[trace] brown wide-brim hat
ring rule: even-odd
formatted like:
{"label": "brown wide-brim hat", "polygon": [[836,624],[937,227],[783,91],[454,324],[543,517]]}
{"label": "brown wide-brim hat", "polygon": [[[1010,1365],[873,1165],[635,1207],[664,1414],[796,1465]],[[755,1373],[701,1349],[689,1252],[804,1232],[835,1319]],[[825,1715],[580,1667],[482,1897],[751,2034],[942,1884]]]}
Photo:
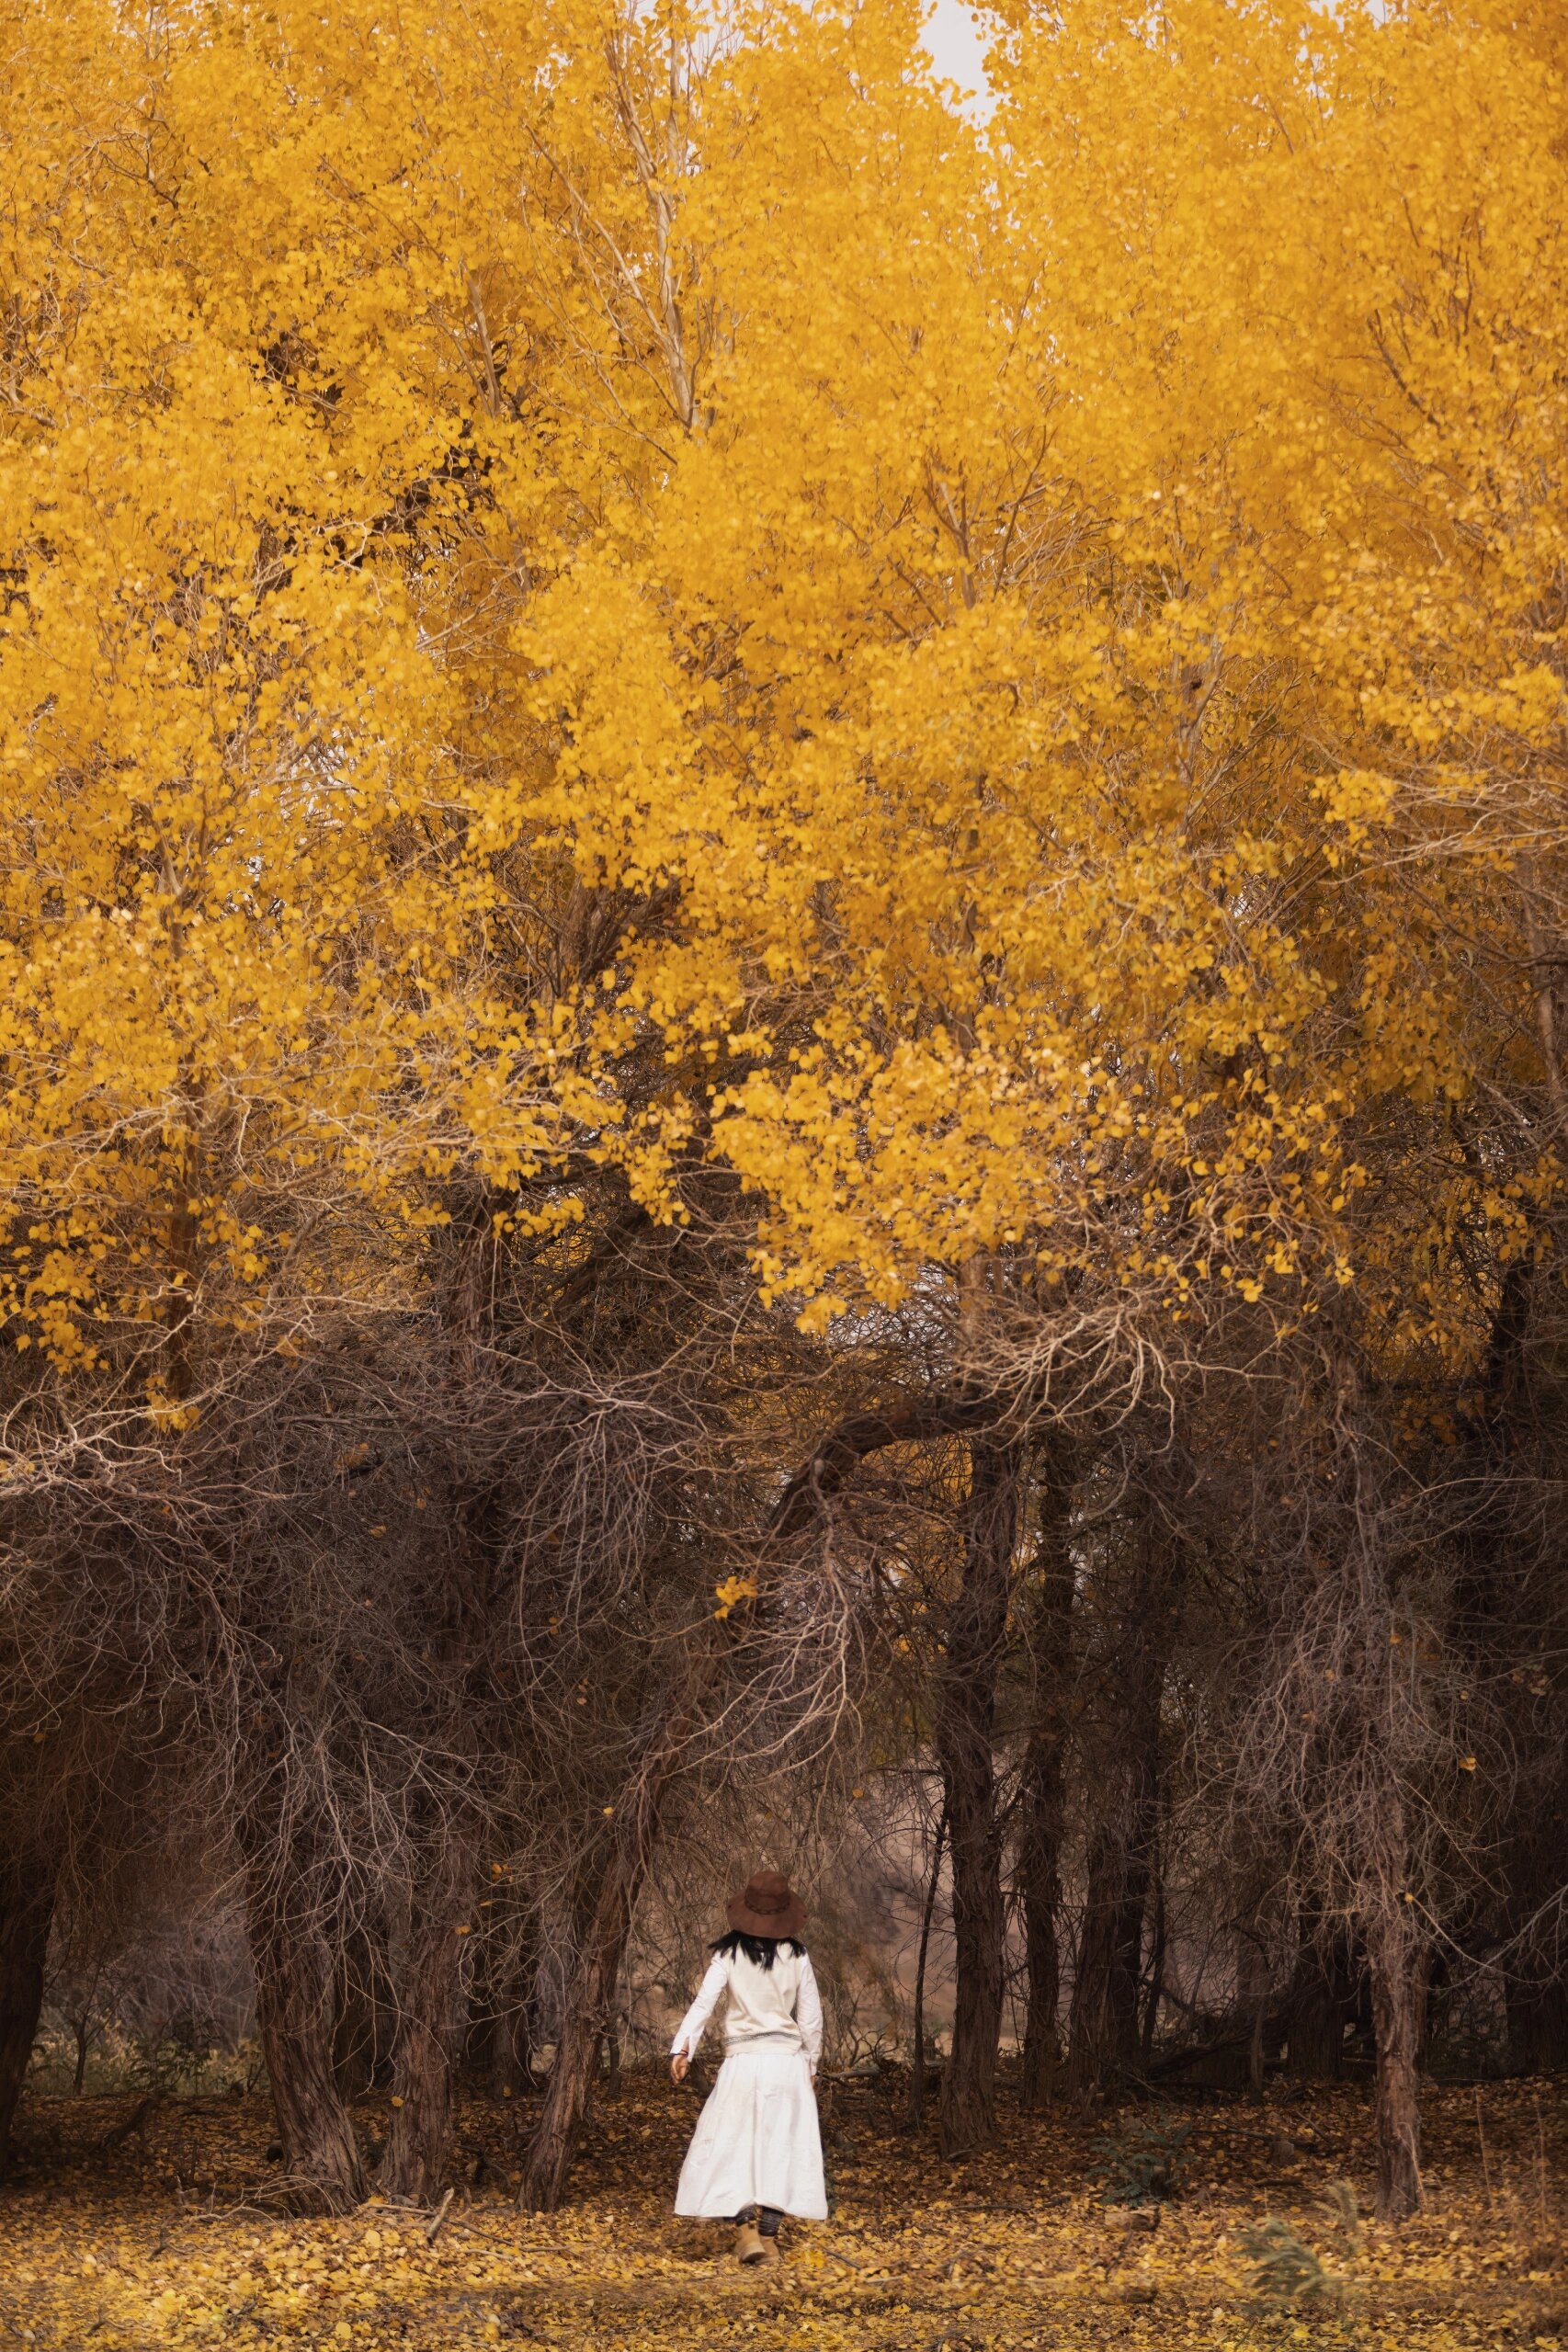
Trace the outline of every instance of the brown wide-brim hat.
{"label": "brown wide-brim hat", "polygon": [[807,1915],[803,1903],[781,1873],[765,1869],[755,1874],[743,1891],[731,1898],[726,1910],[730,1926],[746,1935],[777,1939],[799,1937],[803,1934]]}

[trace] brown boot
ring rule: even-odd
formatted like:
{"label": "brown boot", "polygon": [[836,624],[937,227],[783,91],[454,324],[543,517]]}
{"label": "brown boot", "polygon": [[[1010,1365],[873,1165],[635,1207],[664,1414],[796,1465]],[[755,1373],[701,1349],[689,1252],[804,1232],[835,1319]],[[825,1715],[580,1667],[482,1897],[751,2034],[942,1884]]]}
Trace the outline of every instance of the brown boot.
{"label": "brown boot", "polygon": [[767,2261],[769,2257],[769,2242],[763,2239],[753,2221],[748,2220],[739,2225],[736,2235],[735,2255],[738,2263],[743,2266],[751,2266]]}
{"label": "brown boot", "polygon": [[776,2234],[763,2234],[759,2233],[760,2241],[763,2251],[763,2262],[765,2266],[778,2265],[781,2259],[780,2253]]}

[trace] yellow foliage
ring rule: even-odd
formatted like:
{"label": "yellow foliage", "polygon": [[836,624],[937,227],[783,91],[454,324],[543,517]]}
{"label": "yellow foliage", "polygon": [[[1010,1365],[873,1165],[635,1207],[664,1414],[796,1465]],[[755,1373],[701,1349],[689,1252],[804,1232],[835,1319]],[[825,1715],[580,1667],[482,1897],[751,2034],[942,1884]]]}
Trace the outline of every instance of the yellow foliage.
{"label": "yellow foliage", "polygon": [[[637,1199],[677,1215],[676,1162],[722,1159],[757,1201],[759,1278],[815,1324],[1004,1251],[1027,1282],[1088,1270],[1180,1310],[1215,1284],[1300,1312],[1355,1277],[1395,1343],[1462,1346],[1472,1303],[1443,1270],[1461,1225],[1519,1250],[1559,1165],[1537,1097],[1562,1085],[1531,975],[1542,867],[1561,851],[1567,210],[1555,18],[1481,0],[1315,13],[1276,0],[996,9],[983,129],[942,103],[906,0],[831,7],[432,0],[185,12],[5,0],[6,403],[1,445],[0,1176],[8,1226],[2,1303],[17,1344],[129,1380],[157,1414],[184,1410],[202,1335],[259,1328],[324,1278],[397,1287],[466,1166],[545,1232],[570,1222],[569,1155],[623,1163]],[[1498,1070],[1525,1108],[1505,1193],[1463,1130]],[[302,1199],[338,1199],[357,1239],[302,1231]]]}

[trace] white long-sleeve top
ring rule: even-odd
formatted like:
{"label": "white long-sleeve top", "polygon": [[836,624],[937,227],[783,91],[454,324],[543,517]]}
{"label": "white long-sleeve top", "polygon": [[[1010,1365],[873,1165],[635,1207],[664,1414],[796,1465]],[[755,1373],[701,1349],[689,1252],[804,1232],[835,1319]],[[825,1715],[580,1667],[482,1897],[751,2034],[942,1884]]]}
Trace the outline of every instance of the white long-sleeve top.
{"label": "white long-sleeve top", "polygon": [[778,1946],[770,1970],[761,1969],[742,1951],[715,1953],[694,2002],[676,2030],[671,2051],[693,2057],[720,1999],[727,1995],[724,2032],[726,2051],[760,2042],[802,2049],[814,2074],[819,2062],[823,2040],[823,2016],[819,1991],[809,1957]]}

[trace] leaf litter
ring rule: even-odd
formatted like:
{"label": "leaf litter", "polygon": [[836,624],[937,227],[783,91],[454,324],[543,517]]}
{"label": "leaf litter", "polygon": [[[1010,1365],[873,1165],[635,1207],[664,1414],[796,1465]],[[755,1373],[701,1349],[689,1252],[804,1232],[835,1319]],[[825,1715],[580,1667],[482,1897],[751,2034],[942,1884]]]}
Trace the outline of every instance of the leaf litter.
{"label": "leaf litter", "polygon": [[[1180,2192],[1161,2202],[1107,2203],[1107,2150],[1147,2146],[1148,2109],[1023,2116],[1005,2095],[999,2146],[953,2165],[904,2127],[898,2084],[833,2084],[824,2112],[837,2205],[828,2223],[786,2223],[782,2263],[757,2275],[733,2266],[724,2228],[677,2221],[668,2205],[697,2101],[651,2076],[629,2074],[619,2097],[599,2100],[560,2212],[526,2216],[512,2200],[529,2108],[472,2099],[459,2111],[457,2186],[443,2215],[370,2201],[341,2219],[289,2214],[262,2099],[169,2100],[118,2139],[126,2099],[35,2099],[24,2112],[17,2159],[0,2201],[0,2346],[51,2352],[153,2352],[153,2347],[433,2352],[489,2344],[604,2347],[604,2352],[699,2352],[741,2345],[758,2352],[1001,2352],[1117,2346],[1131,2352],[1267,2352],[1303,2344],[1366,2352],[1467,2352],[1471,2346],[1568,2352],[1568,2292],[1559,2187],[1568,2114],[1561,2085],[1496,2084],[1483,2087],[1484,2169],[1472,2088],[1435,2088],[1426,2095],[1427,2211],[1397,2230],[1366,2219],[1372,2164],[1370,2102],[1358,2088],[1186,2108]],[[369,2140],[384,2121],[372,2098],[358,2112]]]}

